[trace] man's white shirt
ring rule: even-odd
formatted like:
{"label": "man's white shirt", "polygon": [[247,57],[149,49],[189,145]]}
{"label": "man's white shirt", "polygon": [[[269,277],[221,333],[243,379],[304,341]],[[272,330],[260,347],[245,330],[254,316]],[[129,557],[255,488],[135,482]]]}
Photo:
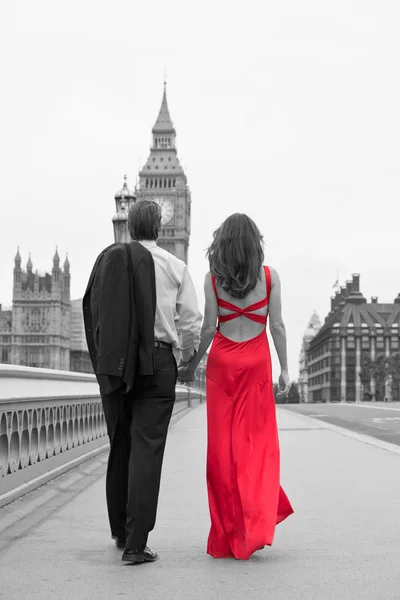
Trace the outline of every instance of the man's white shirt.
{"label": "man's white shirt", "polygon": [[157,245],[155,241],[143,240],[139,242],[152,253],[155,269],[156,291],[155,340],[171,343],[175,351],[180,351],[182,360],[186,362],[197,352],[200,340],[200,332],[202,320],[202,315],[199,310],[195,288],[187,266],[184,262]]}

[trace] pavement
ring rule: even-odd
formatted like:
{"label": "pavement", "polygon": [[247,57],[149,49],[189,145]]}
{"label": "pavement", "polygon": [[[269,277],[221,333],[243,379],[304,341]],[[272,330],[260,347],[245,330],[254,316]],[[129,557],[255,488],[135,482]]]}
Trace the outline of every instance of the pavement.
{"label": "pavement", "polygon": [[400,600],[400,456],[387,444],[382,448],[350,437],[316,419],[278,408],[281,448],[281,482],[294,507],[295,514],[277,526],[274,545],[257,553],[248,561],[210,558],[205,552],[209,526],[209,519],[205,483],[206,421],[204,403],[177,416],[170,431],[166,450],[157,525],[149,540],[150,547],[158,551],[160,559],[157,563],[135,566],[124,564],[110,537],[106,512],[104,477],[107,455],[100,455],[0,510],[0,597],[8,600],[89,599],[105,600],[126,597],[142,600],[266,599],[277,600]]}

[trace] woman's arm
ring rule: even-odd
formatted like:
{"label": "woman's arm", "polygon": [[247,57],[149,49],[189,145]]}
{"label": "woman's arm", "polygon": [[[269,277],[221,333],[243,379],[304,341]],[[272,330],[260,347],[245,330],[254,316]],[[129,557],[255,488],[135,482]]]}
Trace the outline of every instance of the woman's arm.
{"label": "woman's arm", "polygon": [[204,286],[205,302],[204,317],[201,331],[200,344],[197,352],[187,365],[182,365],[179,370],[181,376],[183,376],[188,379],[193,376],[196,369],[212,341],[216,331],[218,308],[212,284],[211,274],[207,272],[205,279]]}
{"label": "woman's arm", "polygon": [[287,350],[287,343],[285,327],[282,316],[281,285],[279,275],[275,269],[270,268],[271,276],[271,290],[269,302],[269,322],[270,331],[278,357],[281,369],[281,375],[280,379],[283,379],[282,385],[284,394],[290,390],[290,381],[288,373]]}

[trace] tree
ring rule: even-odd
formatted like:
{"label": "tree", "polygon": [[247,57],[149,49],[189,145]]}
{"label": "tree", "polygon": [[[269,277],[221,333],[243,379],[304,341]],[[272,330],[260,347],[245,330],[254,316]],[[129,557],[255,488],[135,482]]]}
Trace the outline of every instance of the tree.
{"label": "tree", "polygon": [[287,399],[287,403],[299,403],[300,401],[299,391],[297,382],[292,382],[292,386],[289,392]]}
{"label": "tree", "polygon": [[360,374],[359,372],[360,381],[363,387],[364,391],[364,395],[371,397],[372,395],[370,390],[370,386],[373,369],[373,362],[368,352],[363,352],[361,357]]}
{"label": "tree", "polygon": [[370,381],[372,373],[373,367],[373,362],[370,357],[369,353],[365,352],[362,354],[361,361],[360,375],[360,380],[364,387],[369,389]]}
{"label": "tree", "polygon": [[372,364],[372,375],[375,379],[376,391],[376,400],[383,400],[385,393],[385,384],[387,377],[389,374],[389,359],[382,353],[378,354]]}
{"label": "tree", "polygon": [[391,376],[392,380],[392,396],[393,400],[398,401],[400,400],[400,353],[398,352],[389,357],[387,363],[388,361],[388,371]]}

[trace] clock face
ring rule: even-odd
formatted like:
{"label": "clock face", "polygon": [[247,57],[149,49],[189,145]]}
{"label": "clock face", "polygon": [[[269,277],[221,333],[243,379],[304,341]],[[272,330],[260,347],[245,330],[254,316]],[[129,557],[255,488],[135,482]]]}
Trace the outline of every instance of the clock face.
{"label": "clock face", "polygon": [[174,203],[172,199],[168,198],[158,197],[153,200],[158,203],[161,209],[161,224],[164,225],[168,224],[172,219],[174,215]]}

